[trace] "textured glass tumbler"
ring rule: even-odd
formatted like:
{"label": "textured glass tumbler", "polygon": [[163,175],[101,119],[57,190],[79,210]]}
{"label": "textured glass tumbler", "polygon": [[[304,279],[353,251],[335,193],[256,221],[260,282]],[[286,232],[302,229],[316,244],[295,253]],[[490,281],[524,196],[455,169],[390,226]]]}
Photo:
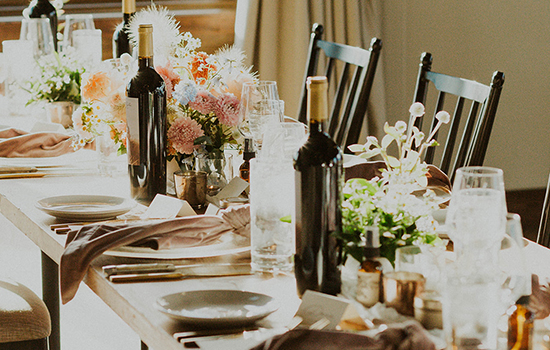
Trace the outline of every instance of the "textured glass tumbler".
{"label": "textured glass tumbler", "polygon": [[280,271],[287,272],[293,270],[293,258],[295,250],[295,233],[294,226],[291,222],[291,217],[294,213],[295,202],[294,187],[294,170],[290,161],[276,161],[255,158],[251,160],[250,181],[251,236],[251,264],[253,271],[268,272],[275,272]]}

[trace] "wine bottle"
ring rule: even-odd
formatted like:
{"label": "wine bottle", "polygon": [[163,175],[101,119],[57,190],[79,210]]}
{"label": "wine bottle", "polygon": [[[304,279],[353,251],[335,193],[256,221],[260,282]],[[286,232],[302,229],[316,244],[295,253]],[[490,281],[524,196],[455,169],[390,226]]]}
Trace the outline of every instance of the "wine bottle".
{"label": "wine bottle", "polygon": [[308,77],[307,82],[308,93],[307,102],[307,114],[309,122],[309,132],[308,139],[295,156],[294,165],[295,170],[296,212],[295,218],[296,234],[295,273],[297,284],[298,294],[302,295],[307,289],[335,295],[340,292],[341,284],[340,272],[338,268],[340,256],[340,250],[335,235],[341,233],[341,192],[343,177],[343,159],[341,150],[324,130],[324,125],[328,115],[327,94],[328,85],[326,77]]}
{"label": "wine bottle", "polygon": [[153,64],[153,42],[152,38],[153,28],[151,24],[140,24],[139,29],[138,52],[138,70],[127,86],[126,114],[127,122],[127,148],[132,197],[138,201],[148,205],[156,194],[166,194],[166,95],[165,84],[162,78],[155,70]]}
{"label": "wine bottle", "polygon": [[119,58],[122,54],[127,53],[131,55],[133,54],[133,48],[130,41],[129,36],[129,23],[136,11],[136,5],[135,0],[122,0],[123,22],[117,26],[113,35],[113,58]]}
{"label": "wine bottle", "polygon": [[54,42],[54,48],[57,52],[57,32],[58,20],[56,8],[47,0],[34,0],[29,6],[29,18],[39,18],[44,17],[49,18],[52,34]]}

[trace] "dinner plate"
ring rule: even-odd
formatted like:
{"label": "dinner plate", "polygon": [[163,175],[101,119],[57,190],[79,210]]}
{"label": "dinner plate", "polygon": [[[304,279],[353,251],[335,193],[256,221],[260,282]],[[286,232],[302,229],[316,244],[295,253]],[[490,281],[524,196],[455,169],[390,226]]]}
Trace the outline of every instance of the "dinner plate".
{"label": "dinner plate", "polygon": [[221,237],[210,244],[193,247],[177,248],[155,250],[150,248],[143,247],[125,246],[114,248],[105,252],[104,254],[112,256],[132,258],[151,259],[183,259],[204,258],[243,253],[250,251],[250,240],[231,232],[219,236]]}
{"label": "dinner plate", "polygon": [[197,290],[166,295],[157,299],[156,306],[160,311],[173,318],[182,321],[192,323],[197,326],[226,326],[237,327],[250,324],[267,316],[278,309],[272,297],[262,294],[252,292],[236,290]]}
{"label": "dinner plate", "polygon": [[111,219],[128,212],[136,205],[135,201],[120,197],[100,195],[64,195],[39,199],[36,204],[36,207],[50,215],[61,219],[74,220],[86,220],[90,221]]}

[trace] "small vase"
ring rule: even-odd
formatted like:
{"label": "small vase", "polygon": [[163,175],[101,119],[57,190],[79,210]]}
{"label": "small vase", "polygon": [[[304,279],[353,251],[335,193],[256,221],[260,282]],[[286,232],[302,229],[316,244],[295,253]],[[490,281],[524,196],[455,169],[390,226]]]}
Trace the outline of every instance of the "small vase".
{"label": "small vase", "polygon": [[46,103],[46,113],[48,120],[52,123],[62,124],[61,125],[66,128],[72,125],[72,115],[76,107],[75,103],[67,101],[58,101],[54,102]]}
{"label": "small vase", "polygon": [[203,156],[197,156],[195,159],[195,170],[199,171],[203,171],[207,173],[207,194],[210,196],[214,196],[224,188],[233,177],[233,172],[232,155],[226,155],[223,157],[217,157],[210,154]]}

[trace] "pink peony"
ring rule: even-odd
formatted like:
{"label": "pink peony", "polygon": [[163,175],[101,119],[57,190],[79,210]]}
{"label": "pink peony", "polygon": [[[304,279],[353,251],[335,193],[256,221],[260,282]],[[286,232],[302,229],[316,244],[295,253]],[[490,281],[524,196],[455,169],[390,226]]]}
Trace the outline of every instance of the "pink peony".
{"label": "pink peony", "polygon": [[172,94],[176,85],[180,82],[181,78],[174,70],[170,62],[169,62],[164,66],[159,66],[155,67],[156,70],[163,79],[165,83],[166,87],[166,93],[168,99],[172,98]]}
{"label": "pink peony", "polygon": [[188,103],[189,107],[203,114],[207,115],[215,110],[216,102],[216,98],[209,92],[205,90],[199,90],[194,100]]}
{"label": "pink peony", "polygon": [[215,109],[215,113],[221,123],[225,125],[230,127],[235,126],[239,123],[239,118],[240,100],[233,94],[228,93],[220,96],[216,102]]}
{"label": "pink peony", "polygon": [[192,154],[195,147],[194,142],[196,138],[205,135],[199,123],[192,119],[186,117],[182,117],[175,120],[167,131],[167,135],[173,147],[177,152],[185,154]]}

